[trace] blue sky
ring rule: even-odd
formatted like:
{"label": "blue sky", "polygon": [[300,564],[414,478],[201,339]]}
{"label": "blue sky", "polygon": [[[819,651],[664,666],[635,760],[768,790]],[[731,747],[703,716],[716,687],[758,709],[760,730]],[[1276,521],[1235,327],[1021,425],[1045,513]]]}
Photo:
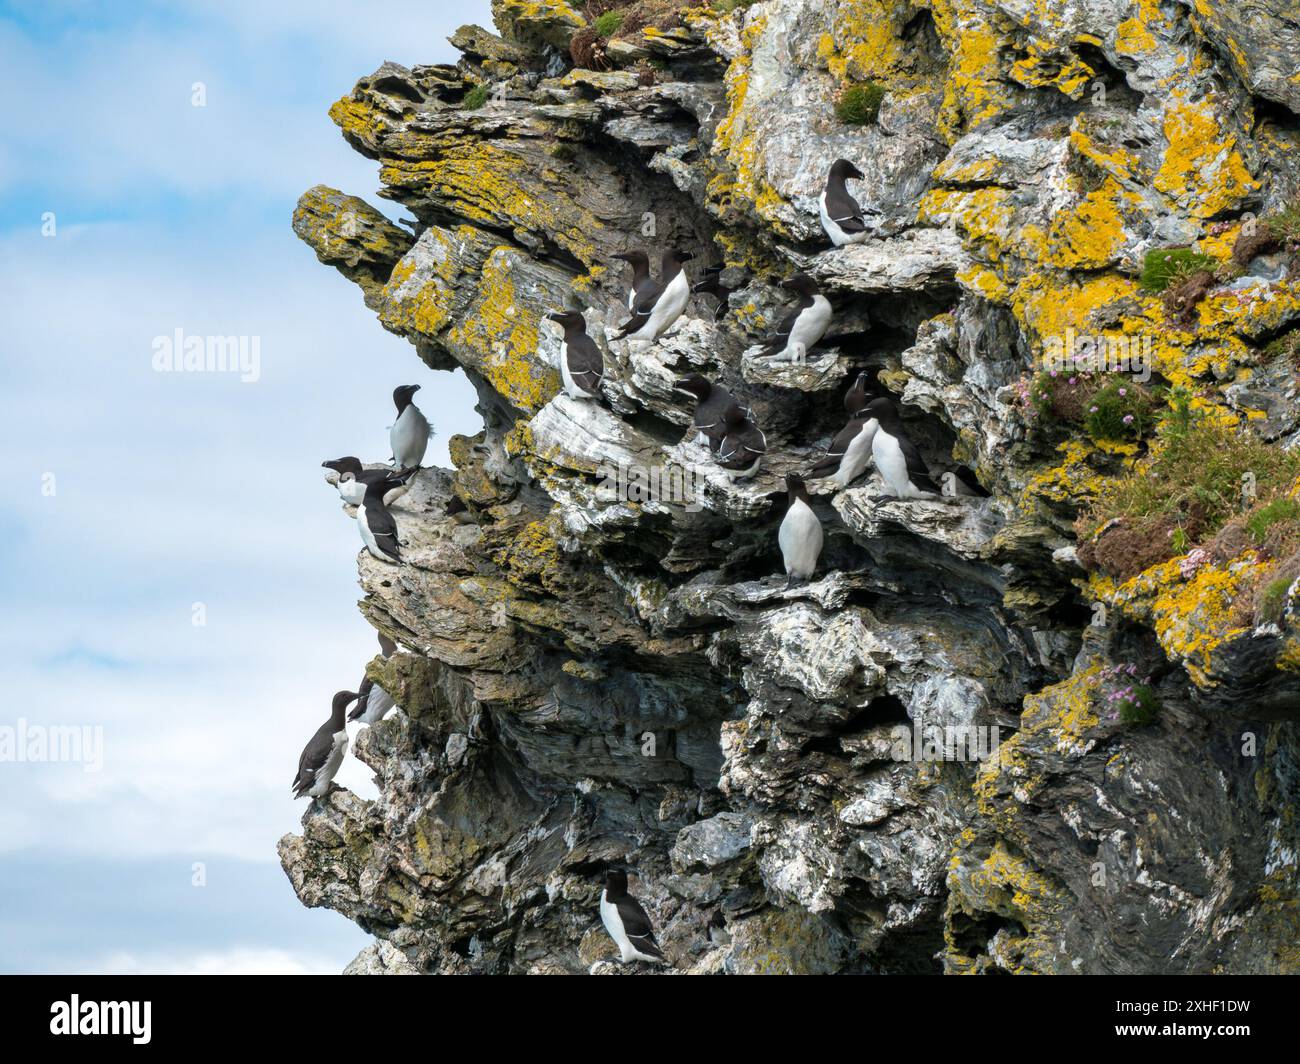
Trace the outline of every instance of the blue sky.
{"label": "blue sky", "polygon": [[[0,280],[5,310],[0,342],[0,436],[11,474],[0,500],[0,649],[6,698],[0,728],[75,726],[102,737],[103,764],[0,761],[0,971],[339,971],[368,938],[337,914],[300,907],[275,859],[275,843],[303,814],[287,791],[302,745],[326,716],[333,691],[355,687],[376,643],[356,607],[357,530],[322,480],[321,460],[347,453],[386,459],[393,386],[434,381],[407,343],[381,330],[353,285],[319,263],[289,230],[296,197],[316,182],[342,188],[398,218],[401,210],[376,197],[377,167],[348,149],[326,114],[330,104],[386,59],[408,64],[455,60],[445,37],[466,21],[490,26],[487,0],[339,5],[243,0],[102,4],[48,1],[0,5]],[[153,340],[175,333],[257,338],[261,376],[247,384],[231,373],[155,373]],[[471,387],[458,373],[419,394],[437,433],[426,460],[446,465],[446,437],[480,428]],[[367,797],[375,794],[368,770],[350,758],[339,781]],[[205,83],[206,107],[191,106],[193,83]],[[206,886],[192,886],[196,861],[204,866]]]}

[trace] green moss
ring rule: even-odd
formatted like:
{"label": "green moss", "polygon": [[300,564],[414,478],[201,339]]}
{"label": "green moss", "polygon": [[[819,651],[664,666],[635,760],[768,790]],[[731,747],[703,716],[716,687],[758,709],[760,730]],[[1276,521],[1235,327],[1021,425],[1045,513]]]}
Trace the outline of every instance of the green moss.
{"label": "green moss", "polygon": [[1215,271],[1217,264],[1214,259],[1186,248],[1154,249],[1146,253],[1139,281],[1142,287],[1151,292],[1161,292],[1177,281],[1201,270]]}
{"label": "green moss", "polygon": [[1271,580],[1259,593],[1257,601],[1257,613],[1260,619],[1265,622],[1278,622],[1281,618],[1286,602],[1287,594],[1293,581],[1288,575]]}
{"label": "green moss", "polygon": [[875,123],[886,91],[883,85],[875,82],[847,85],[841,92],[835,104],[835,116],[843,123],[854,125],[863,125]]}
{"label": "green moss", "polygon": [[467,93],[462,102],[461,107],[464,110],[475,110],[485,106],[489,96],[489,91],[486,85],[480,84],[475,86]]}
{"label": "green moss", "polygon": [[597,17],[592,24],[595,31],[599,36],[606,38],[611,37],[621,27],[624,20],[624,11],[613,9],[605,12]]}
{"label": "green moss", "polygon": [[1247,520],[1246,527],[1257,543],[1263,541],[1272,527],[1280,523],[1293,521],[1300,517],[1300,504],[1289,498],[1276,498],[1253,512]]}

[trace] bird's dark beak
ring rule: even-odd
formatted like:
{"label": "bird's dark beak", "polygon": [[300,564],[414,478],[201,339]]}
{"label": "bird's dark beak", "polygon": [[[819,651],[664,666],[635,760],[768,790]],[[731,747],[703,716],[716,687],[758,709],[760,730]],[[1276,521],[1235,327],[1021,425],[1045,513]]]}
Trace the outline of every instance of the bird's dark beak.
{"label": "bird's dark beak", "polygon": [[557,312],[551,312],[546,315],[547,319],[552,321],[559,322],[561,318],[561,314]]}

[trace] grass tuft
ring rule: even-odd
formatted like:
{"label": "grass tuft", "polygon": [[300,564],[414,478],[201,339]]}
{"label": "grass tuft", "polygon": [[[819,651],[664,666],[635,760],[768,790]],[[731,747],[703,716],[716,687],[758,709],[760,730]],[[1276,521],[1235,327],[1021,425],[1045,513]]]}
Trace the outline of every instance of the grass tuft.
{"label": "grass tuft", "polygon": [[853,125],[863,125],[875,123],[878,118],[880,107],[886,92],[884,86],[876,82],[869,82],[847,85],[840,93],[835,104],[835,116],[843,123]]}

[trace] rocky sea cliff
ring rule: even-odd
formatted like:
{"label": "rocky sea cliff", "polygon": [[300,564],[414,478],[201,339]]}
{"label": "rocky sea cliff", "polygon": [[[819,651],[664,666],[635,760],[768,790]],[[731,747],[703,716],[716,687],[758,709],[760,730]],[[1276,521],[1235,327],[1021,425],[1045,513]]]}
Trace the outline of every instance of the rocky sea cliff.
{"label": "rocky sea cliff", "polygon": [[[353,283],[382,327],[412,342],[411,382],[461,369],[476,387],[483,432],[449,441],[454,469],[425,469],[394,508],[405,564],[358,557],[362,613],[401,648],[367,667],[403,710],[360,732],[353,750],[378,776],[377,802],[341,790],[313,804],[279,854],[302,903],[340,911],[376,937],[350,972],[624,972],[596,911],[605,868],[626,866],[675,971],[701,973],[1279,973],[1300,971],[1297,883],[1300,680],[1300,401],[1300,15],[1288,0],[914,0],[593,3],[494,0],[495,30],[461,28],[456,66],[381,66],[329,110],[350,146],[379,164],[382,193],[417,219],[412,232],[343,190],[306,190],[292,219],[295,234]],[[776,540],[788,473],[808,470],[844,423],[843,391],[860,371],[895,402],[932,472],[955,471],[981,492],[936,500],[890,499],[872,475],[843,490],[810,481],[827,541],[813,582],[787,589]],[[722,264],[728,307],[702,295],[657,345],[620,342],[630,272],[612,255],[673,247],[694,253],[687,272]],[[693,371],[726,384],[765,431],[769,452],[756,477],[732,481],[696,442],[675,379]],[[830,336],[798,362],[754,357],[792,301],[776,283],[797,271],[813,276],[836,310]],[[552,310],[580,308],[605,357],[604,402],[562,395]],[[839,157],[865,174],[852,188],[872,226],[865,243],[833,249],[821,230],[817,195]],[[445,515],[454,495],[472,519]]]}

